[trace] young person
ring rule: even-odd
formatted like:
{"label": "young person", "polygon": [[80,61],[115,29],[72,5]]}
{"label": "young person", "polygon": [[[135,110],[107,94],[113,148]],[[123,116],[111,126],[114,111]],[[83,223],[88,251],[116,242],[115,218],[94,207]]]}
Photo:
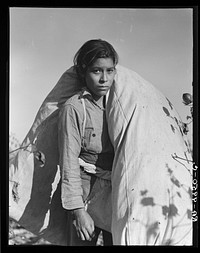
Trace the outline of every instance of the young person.
{"label": "young person", "polygon": [[[74,58],[74,67],[79,78],[83,86],[82,90],[66,101],[60,111],[58,126],[59,156],[59,163],[61,170],[61,196],[63,208],[67,210],[69,234],[68,239],[70,245],[96,245],[97,240],[101,229],[97,227],[89,214],[85,209],[85,204],[95,182],[97,178],[95,174],[87,173],[79,163],[79,159],[86,163],[92,164],[106,171],[111,171],[114,155],[114,150],[109,138],[105,112],[106,100],[106,96],[113,83],[116,71],[115,68],[118,62],[118,56],[112,45],[103,40],[98,39],[88,41],[79,49]],[[104,245],[112,245],[112,234],[102,229]]]}

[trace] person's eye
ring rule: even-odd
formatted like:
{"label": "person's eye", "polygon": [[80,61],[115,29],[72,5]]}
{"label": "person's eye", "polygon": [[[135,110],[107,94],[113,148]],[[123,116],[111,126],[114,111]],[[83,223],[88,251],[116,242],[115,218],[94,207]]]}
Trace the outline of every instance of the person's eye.
{"label": "person's eye", "polygon": [[113,67],[112,69],[108,69],[107,72],[110,74],[112,74],[114,71]]}
{"label": "person's eye", "polygon": [[98,69],[94,69],[92,72],[95,74],[99,74],[101,71]]}

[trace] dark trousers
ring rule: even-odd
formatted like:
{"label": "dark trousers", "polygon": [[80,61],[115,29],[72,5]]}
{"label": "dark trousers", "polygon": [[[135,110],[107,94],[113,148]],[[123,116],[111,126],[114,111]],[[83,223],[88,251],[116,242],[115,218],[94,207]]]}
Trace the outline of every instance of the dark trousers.
{"label": "dark trousers", "polygon": [[113,245],[112,234],[110,232],[103,230],[102,229],[103,239],[103,245],[106,246],[112,246]]}

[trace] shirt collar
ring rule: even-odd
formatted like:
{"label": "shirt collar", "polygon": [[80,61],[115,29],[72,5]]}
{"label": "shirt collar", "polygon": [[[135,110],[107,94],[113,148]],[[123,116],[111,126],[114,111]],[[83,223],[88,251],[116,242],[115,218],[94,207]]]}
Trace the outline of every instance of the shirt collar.
{"label": "shirt collar", "polygon": [[91,93],[88,89],[87,87],[83,87],[81,91],[81,97],[85,98],[83,97],[87,98],[92,102],[98,107],[102,110],[105,110],[105,108],[100,107],[93,98]]}
{"label": "shirt collar", "polygon": [[81,91],[82,95],[82,97],[89,97],[92,101],[93,99],[92,94],[91,93],[88,89],[87,87],[83,87]]}

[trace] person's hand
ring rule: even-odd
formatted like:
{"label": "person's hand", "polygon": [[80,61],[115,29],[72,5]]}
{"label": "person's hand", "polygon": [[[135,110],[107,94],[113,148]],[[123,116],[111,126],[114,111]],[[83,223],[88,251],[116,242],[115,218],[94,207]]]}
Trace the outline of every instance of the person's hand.
{"label": "person's hand", "polygon": [[73,213],[75,218],[74,225],[75,225],[78,236],[82,239],[80,240],[89,240],[89,241],[95,236],[94,233],[94,222],[90,215],[84,210],[86,209],[81,208],[73,211]]}

